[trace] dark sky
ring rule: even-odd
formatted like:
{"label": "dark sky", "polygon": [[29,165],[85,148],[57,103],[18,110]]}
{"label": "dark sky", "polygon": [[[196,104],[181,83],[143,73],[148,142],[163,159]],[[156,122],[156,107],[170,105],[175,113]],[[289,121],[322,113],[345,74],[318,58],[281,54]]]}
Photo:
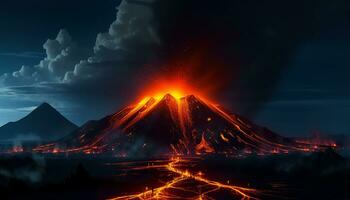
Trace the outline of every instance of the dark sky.
{"label": "dark sky", "polygon": [[306,135],[317,132],[325,134],[350,134],[350,128],[347,124],[347,116],[350,112],[350,80],[348,76],[350,72],[350,30],[349,21],[350,5],[346,0],[324,1],[280,1],[274,0],[269,2],[229,0],[216,1],[202,0],[181,0],[171,1],[131,0],[121,3],[116,21],[118,1],[107,0],[103,1],[82,0],[72,1],[50,1],[28,0],[20,3],[4,0],[0,4],[0,41],[0,124],[19,119],[41,102],[46,101],[52,104],[72,121],[81,124],[87,120],[99,118],[116,110],[135,97],[134,91],[138,91],[161,72],[166,78],[181,71],[189,82],[197,89],[211,89],[211,95],[227,107],[275,131],[285,135]]}

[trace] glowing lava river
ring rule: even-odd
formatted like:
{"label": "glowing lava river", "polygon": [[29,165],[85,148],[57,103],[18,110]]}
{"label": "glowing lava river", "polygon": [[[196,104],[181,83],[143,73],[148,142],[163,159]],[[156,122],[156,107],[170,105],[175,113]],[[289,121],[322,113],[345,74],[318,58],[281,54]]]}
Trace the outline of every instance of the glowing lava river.
{"label": "glowing lava river", "polygon": [[[281,199],[288,196],[292,192],[284,182],[283,178],[278,177],[281,166],[276,166],[277,171],[268,167],[260,169],[256,162],[264,162],[264,158],[260,160],[256,156],[284,155],[300,153],[311,153],[337,147],[336,143],[331,142],[323,143],[284,137],[252,122],[237,114],[232,113],[221,106],[194,94],[184,95],[174,91],[147,96],[137,103],[131,104],[114,113],[96,121],[90,121],[60,140],[33,148],[33,152],[45,154],[61,154],[68,156],[72,154],[83,155],[111,155],[120,159],[161,158],[165,159],[122,162],[116,162],[108,163],[117,177],[119,185],[103,199],[123,199],[127,200],[138,199],[235,199]],[[245,161],[239,159],[250,155],[258,161],[249,160]],[[272,170],[276,175],[273,180],[267,172]],[[243,165],[226,166],[231,163]],[[176,156],[169,160],[169,155]],[[254,168],[246,169],[247,165]]]}
{"label": "glowing lava river", "polygon": [[140,199],[196,199],[200,200],[205,199],[221,199],[223,194],[225,195],[225,199],[259,199],[255,196],[259,193],[256,189],[242,187],[229,184],[229,180],[227,183],[223,183],[205,178],[203,173],[199,172],[195,173],[183,168],[184,166],[191,165],[192,161],[190,159],[177,157],[166,161],[155,161],[159,164],[150,163],[148,162],[146,166],[128,167],[128,164],[132,164],[132,162],[128,163],[124,163],[110,164],[113,165],[123,165],[128,170],[146,170],[150,169],[167,170],[170,174],[170,180],[164,182],[161,186],[154,188],[150,188],[146,187],[146,190],[139,193],[109,198],[113,200],[121,199],[125,200]]}

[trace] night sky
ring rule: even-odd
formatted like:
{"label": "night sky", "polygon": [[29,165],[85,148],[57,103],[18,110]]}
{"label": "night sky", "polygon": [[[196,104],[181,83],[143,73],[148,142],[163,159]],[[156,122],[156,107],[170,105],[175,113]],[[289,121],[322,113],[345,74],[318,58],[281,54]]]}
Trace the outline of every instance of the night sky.
{"label": "night sky", "polygon": [[152,0],[95,1],[89,0],[54,0],[50,1],[30,0],[20,2],[4,0],[0,4],[0,92],[0,125],[20,119],[42,102],[50,103],[69,119],[80,125],[90,119],[97,119],[114,112],[134,99],[144,86],[151,83],[155,78],[163,75],[165,79],[172,79],[174,75],[179,76],[198,90],[206,90],[216,100],[233,111],[246,117],[283,135],[304,136],[314,133],[331,134],[350,134],[348,123],[348,115],[350,111],[350,4],[347,0],[289,1],[254,1],[224,0],[220,1],[198,0],[176,0],[172,1]]}

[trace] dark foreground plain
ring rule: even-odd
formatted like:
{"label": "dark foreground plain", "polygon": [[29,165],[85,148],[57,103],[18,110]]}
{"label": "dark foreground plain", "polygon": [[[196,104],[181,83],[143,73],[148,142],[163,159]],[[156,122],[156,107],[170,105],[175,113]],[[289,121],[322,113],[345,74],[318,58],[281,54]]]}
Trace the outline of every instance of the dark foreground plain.
{"label": "dark foreground plain", "polygon": [[166,158],[115,158],[110,156],[76,155],[72,156],[58,155],[32,155],[28,154],[2,155],[0,162],[0,187],[1,199],[111,199],[116,198],[125,199],[137,197],[146,199],[152,196],[157,196],[161,199],[173,197],[183,198],[224,199],[240,199],[244,198],[271,199],[350,199],[350,161],[347,155],[337,153],[333,150],[304,154],[280,154],[264,156],[253,155],[242,157],[228,158],[220,155],[191,158],[174,158],[170,160]]}

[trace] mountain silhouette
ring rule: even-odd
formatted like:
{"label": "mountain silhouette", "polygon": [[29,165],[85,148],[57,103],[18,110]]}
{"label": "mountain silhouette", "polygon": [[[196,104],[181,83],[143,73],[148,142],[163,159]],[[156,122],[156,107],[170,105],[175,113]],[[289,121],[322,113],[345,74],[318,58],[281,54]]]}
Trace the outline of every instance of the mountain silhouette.
{"label": "mountain silhouette", "polygon": [[15,122],[10,122],[0,127],[0,140],[24,140],[28,139],[51,140],[55,140],[64,136],[71,132],[77,128],[77,126],[71,122],[62,115],[54,108],[48,103],[43,103],[26,116],[23,118]]}

